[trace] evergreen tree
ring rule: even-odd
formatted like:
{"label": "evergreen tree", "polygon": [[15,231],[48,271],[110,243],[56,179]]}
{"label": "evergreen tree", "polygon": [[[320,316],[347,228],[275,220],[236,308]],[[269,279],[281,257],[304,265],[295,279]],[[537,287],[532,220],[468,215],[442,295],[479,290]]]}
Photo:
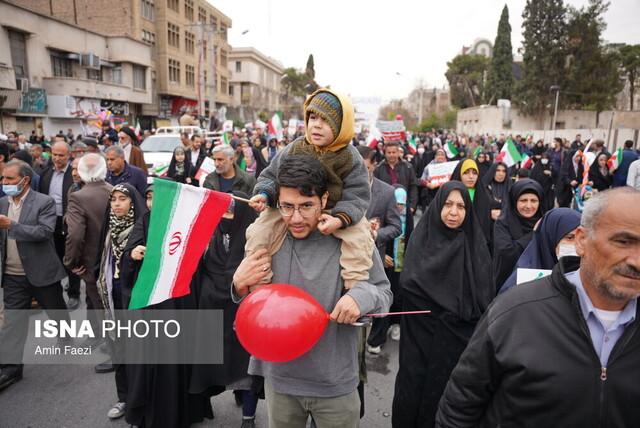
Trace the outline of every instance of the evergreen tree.
{"label": "evergreen tree", "polygon": [[445,75],[448,80],[450,87],[452,104],[459,108],[473,107],[482,103],[484,90],[484,78],[485,72],[488,66],[488,59],[481,55],[470,55],[462,54],[453,58],[453,60],[447,63],[448,69]]}
{"label": "evergreen tree", "polygon": [[640,44],[636,45],[626,45],[621,47],[619,51],[620,53],[621,64],[629,84],[630,101],[629,110],[633,110],[634,106],[635,86],[637,77],[640,77]]}
{"label": "evergreen tree", "polygon": [[527,0],[523,15],[524,38],[523,43],[523,67],[522,78],[516,85],[515,100],[519,107],[520,111],[526,114],[542,115],[546,109],[546,105],[552,102],[553,95],[550,91],[550,87],[554,85],[564,86],[565,80],[566,43],[567,39],[566,20],[566,10],[562,0]]}
{"label": "evergreen tree", "polygon": [[513,57],[511,41],[511,27],[509,23],[509,14],[507,5],[505,5],[502,11],[493,50],[493,54],[487,78],[487,83],[485,99],[491,104],[496,104],[498,99],[511,99],[514,80],[513,71]]}
{"label": "evergreen tree", "polygon": [[310,80],[316,79],[315,78],[314,59],[313,54],[310,54],[307,61],[305,73],[309,76]]}
{"label": "evergreen tree", "polygon": [[578,109],[587,109],[601,111],[612,107],[615,103],[616,95],[622,88],[618,70],[620,65],[617,52],[607,50],[601,41],[601,35],[607,25],[602,17],[609,5],[602,0],[590,0],[588,6],[580,9],[571,9],[569,14],[568,33],[568,64],[566,87],[564,96],[568,107]]}

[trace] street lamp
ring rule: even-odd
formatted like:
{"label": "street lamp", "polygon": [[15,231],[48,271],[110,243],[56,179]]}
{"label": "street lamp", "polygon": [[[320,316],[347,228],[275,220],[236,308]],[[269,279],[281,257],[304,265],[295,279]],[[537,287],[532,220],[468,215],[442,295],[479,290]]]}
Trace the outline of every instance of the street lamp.
{"label": "street lamp", "polygon": [[553,120],[552,127],[552,139],[556,138],[555,137],[556,125],[557,116],[558,104],[559,100],[560,86],[556,85],[554,85],[549,88],[550,93],[551,92],[556,92],[555,103]]}

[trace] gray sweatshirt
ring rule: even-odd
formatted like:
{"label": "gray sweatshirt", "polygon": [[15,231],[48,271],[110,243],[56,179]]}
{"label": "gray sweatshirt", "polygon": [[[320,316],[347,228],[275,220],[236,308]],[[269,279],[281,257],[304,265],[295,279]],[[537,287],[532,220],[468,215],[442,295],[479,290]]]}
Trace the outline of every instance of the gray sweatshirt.
{"label": "gray sweatshirt", "polygon": [[[316,397],[335,397],[353,392],[357,387],[359,380],[357,354],[357,342],[360,335],[360,327],[330,322],[327,329],[314,348],[299,358],[286,363],[268,363],[251,357],[248,372],[253,375],[261,375],[270,383],[275,391],[282,394]],[[316,230],[307,239],[299,240],[288,234],[281,248],[272,258],[273,283],[286,283],[298,286],[308,292],[330,313],[341,296],[343,289],[343,281],[340,274],[341,241],[332,236],[324,236]],[[357,283],[347,294],[354,298],[360,309],[361,314],[376,312],[387,312],[392,302],[392,293],[377,250],[373,255],[374,259],[369,281]]]}

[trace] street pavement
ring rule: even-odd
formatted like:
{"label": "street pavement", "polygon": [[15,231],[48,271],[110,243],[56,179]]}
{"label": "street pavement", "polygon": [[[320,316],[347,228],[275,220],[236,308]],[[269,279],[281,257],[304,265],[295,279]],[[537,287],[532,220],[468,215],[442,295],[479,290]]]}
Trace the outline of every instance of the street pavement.
{"label": "street pavement", "polygon": [[[113,373],[103,374],[95,374],[93,366],[81,365],[29,365],[24,368],[24,379],[0,393],[0,428],[117,428],[130,426],[122,419],[112,421],[107,418],[106,413],[117,400]],[[398,366],[398,342],[390,340],[383,347],[382,353],[377,355],[367,355],[368,381],[365,387],[365,413],[361,426],[371,428],[391,427],[391,407],[395,378]],[[236,407],[232,392],[226,392],[212,399],[215,418],[192,426],[196,427],[241,427],[241,408]],[[268,427],[264,401],[260,399],[256,417],[256,424],[258,428]],[[0,288],[0,299],[3,294]]]}

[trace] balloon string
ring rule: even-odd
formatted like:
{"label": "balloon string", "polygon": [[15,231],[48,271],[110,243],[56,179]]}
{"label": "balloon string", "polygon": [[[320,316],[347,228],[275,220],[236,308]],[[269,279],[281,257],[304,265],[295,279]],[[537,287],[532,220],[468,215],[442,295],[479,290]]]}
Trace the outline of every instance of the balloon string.
{"label": "balloon string", "polygon": [[429,310],[424,310],[420,311],[414,311],[396,312],[380,313],[366,314],[363,316],[370,317],[381,317],[397,315],[405,315],[424,314],[431,313],[431,311]]}

